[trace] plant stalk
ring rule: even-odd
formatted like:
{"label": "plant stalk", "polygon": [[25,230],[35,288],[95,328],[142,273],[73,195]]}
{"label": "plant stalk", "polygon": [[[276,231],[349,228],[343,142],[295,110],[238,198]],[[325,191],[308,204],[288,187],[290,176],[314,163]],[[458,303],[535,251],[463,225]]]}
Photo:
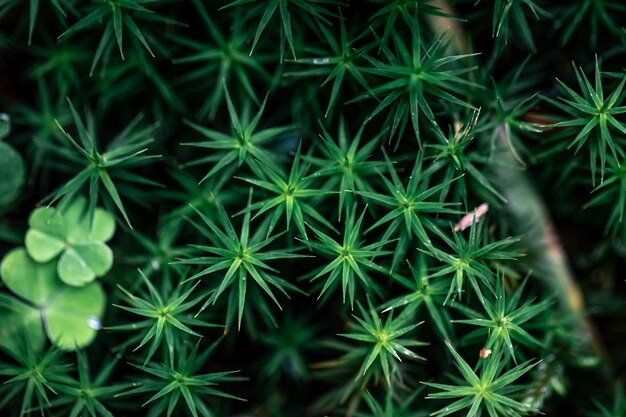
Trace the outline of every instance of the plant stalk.
{"label": "plant stalk", "polygon": [[[533,253],[536,275],[554,292],[560,308],[566,317],[572,317],[575,321],[574,326],[580,337],[581,344],[587,345],[589,351],[601,358],[609,375],[608,358],[602,341],[593,323],[586,315],[584,297],[571,268],[546,204],[527,174],[512,153],[506,143],[506,139],[501,135],[496,154],[508,163],[498,163],[494,168],[494,173],[501,185],[502,193],[508,201],[503,208],[512,217],[520,235],[531,237],[524,240],[527,246]],[[449,43],[449,47],[454,53],[471,54],[470,41],[466,35],[461,21],[453,18],[457,13],[446,0],[434,0],[431,4],[449,16],[437,16],[429,15],[430,26],[437,34],[446,36]]]}

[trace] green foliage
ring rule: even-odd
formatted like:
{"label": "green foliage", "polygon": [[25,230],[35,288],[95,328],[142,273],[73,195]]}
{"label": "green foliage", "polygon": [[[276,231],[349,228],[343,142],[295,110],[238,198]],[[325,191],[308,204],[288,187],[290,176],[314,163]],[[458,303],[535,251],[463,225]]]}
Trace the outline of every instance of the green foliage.
{"label": "green foliage", "polygon": [[380,250],[389,241],[382,241],[364,245],[360,240],[361,231],[365,210],[361,214],[356,220],[356,206],[351,210],[347,210],[343,238],[340,243],[321,231],[311,227],[317,239],[316,241],[311,240],[303,241],[307,246],[333,260],[316,273],[311,280],[314,281],[326,276],[326,280],[322,287],[318,298],[323,296],[328,290],[330,294],[335,291],[340,281],[344,304],[347,296],[353,309],[357,288],[379,292],[379,288],[368,272],[368,270],[375,271],[386,275],[389,271],[371,260],[375,256],[390,254],[392,252]]}
{"label": "green foliage", "polygon": [[626,414],[626,400],[624,394],[623,387],[623,383],[618,383],[615,388],[614,393],[614,399],[611,407],[608,407],[597,401],[596,402],[596,411],[588,413],[589,416],[605,417],[620,416]]}
{"label": "green foliage", "polygon": [[59,277],[64,283],[74,286],[82,286],[107,273],[113,264],[113,254],[110,248],[104,243],[112,238],[115,231],[115,220],[109,213],[102,209],[96,208],[91,219],[86,212],[87,201],[83,197],[75,200],[63,211],[47,207],[37,208],[29,217],[29,228],[25,237],[25,245],[29,255],[37,262],[46,263],[58,257],[57,272]]}
{"label": "green foliage", "polygon": [[394,275],[394,277],[404,288],[404,294],[390,300],[384,304],[384,311],[387,311],[404,306],[408,308],[418,309],[424,305],[432,322],[433,322],[436,330],[444,340],[450,340],[450,321],[447,310],[444,307],[445,297],[448,291],[448,285],[442,280],[431,280],[425,260],[423,255],[418,258],[418,262],[415,266],[409,265],[410,272],[412,279],[408,279],[400,275]]}
{"label": "green foliage", "polygon": [[[624,12],[626,10],[621,2],[601,2],[590,0],[584,0],[576,4],[568,4],[562,18],[566,24],[561,38],[563,43],[569,42],[575,32],[583,30],[581,26],[592,30],[588,34],[589,45],[595,50],[598,45],[600,31],[607,31],[613,34],[620,34],[620,28],[614,16]],[[590,25],[583,25],[582,22],[588,22]]]}
{"label": "green foliage", "polygon": [[418,389],[411,394],[406,396],[401,402],[395,401],[393,393],[390,389],[385,396],[384,401],[378,402],[367,390],[364,395],[364,399],[369,409],[369,412],[355,414],[361,417],[407,417],[412,416],[416,417],[427,416],[428,412],[419,411],[416,413],[410,409],[413,403],[418,397],[418,395],[422,394],[422,390]]}
{"label": "green foliage", "polygon": [[[238,15],[233,23],[234,27],[226,34],[222,33],[212,20],[204,5],[198,0],[194,0],[194,5],[202,18],[210,39],[211,43],[201,43],[193,41],[186,37],[175,37],[176,41],[195,51],[195,53],[178,58],[172,61],[177,64],[202,64],[192,71],[181,77],[180,82],[189,83],[196,88],[200,82],[204,84],[213,91],[206,99],[198,112],[198,118],[204,118],[208,113],[210,120],[214,118],[219,107],[228,94],[226,86],[233,77],[238,85],[242,86],[249,97],[258,104],[259,100],[252,83],[252,79],[259,78],[268,80],[271,76],[263,67],[263,62],[268,60],[256,54],[252,56],[245,50],[247,38],[243,20]],[[214,84],[213,79],[223,80],[223,83]]]}
{"label": "green foliage", "polygon": [[[12,292],[26,301],[25,308],[21,306],[16,308],[12,304],[20,302],[7,297],[3,297],[3,309],[14,314],[19,314],[28,334],[35,335],[34,339],[39,340],[36,334],[41,331],[41,318],[50,341],[61,348],[68,350],[87,345],[92,341],[100,327],[100,320],[105,308],[105,295],[100,285],[96,281],[79,288],[67,285],[59,279],[53,262],[39,263],[32,259],[22,247],[7,253],[0,266],[0,275],[3,281]],[[8,329],[11,336],[3,340],[7,347],[12,347],[15,342],[12,338],[19,337],[22,332],[22,326],[17,326],[12,329]]]}
{"label": "green foliage", "polygon": [[43,415],[43,408],[50,404],[49,396],[55,393],[52,383],[63,377],[68,369],[68,365],[61,362],[61,351],[53,348],[40,353],[25,339],[21,344],[20,350],[15,352],[11,350],[6,351],[11,359],[12,363],[3,363],[0,371],[0,375],[7,378],[2,388],[2,401],[0,401],[0,407],[3,407],[12,400],[21,398],[20,415],[24,415],[34,409],[39,409]]}
{"label": "green foliage", "polygon": [[[41,322],[41,318],[38,311],[14,297],[3,294],[0,297],[0,318],[7,324],[0,329],[1,342],[0,345],[6,349],[14,351],[19,348],[19,338],[21,335],[28,340],[28,344],[33,347],[38,347],[44,345],[45,337]],[[2,273],[3,277],[7,274]]]}
{"label": "green foliage", "polygon": [[[254,39],[250,53],[251,56],[257,44],[268,24],[278,9],[281,24],[279,26],[281,32],[280,55],[280,61],[283,60],[285,41],[287,42],[292,52],[294,60],[296,59],[296,54],[292,27],[291,10],[295,10],[297,14],[306,24],[314,26],[321,24],[329,24],[326,16],[333,16],[333,14],[324,8],[324,4],[332,4],[332,1],[324,0],[315,0],[311,1],[301,0],[266,0],[261,2],[253,8],[251,14],[261,14],[260,21],[254,35]],[[235,0],[228,3],[226,7],[231,7],[240,6],[251,3],[251,0]],[[290,11],[290,6],[293,6]]]}
{"label": "green foliage", "polygon": [[310,374],[305,353],[309,353],[316,348],[315,337],[320,329],[315,327],[311,322],[301,317],[294,318],[294,316],[287,314],[277,331],[260,334],[260,343],[267,348],[267,355],[262,360],[262,372],[269,379],[278,379],[283,376],[288,379],[294,381],[309,379]]}
{"label": "green foliage", "polygon": [[603,182],[594,189],[595,195],[589,201],[586,206],[588,207],[601,206],[610,206],[611,210],[607,222],[605,230],[614,232],[614,234],[618,232],[622,222],[626,205],[626,167],[623,163],[613,160],[610,164],[610,170]]}
{"label": "green foliage", "polygon": [[458,194],[463,203],[467,208],[467,190],[474,183],[485,189],[493,196],[502,202],[507,201],[488,178],[489,168],[493,163],[493,158],[486,158],[484,152],[476,149],[476,126],[478,122],[479,111],[475,111],[471,116],[468,122],[464,123],[455,133],[451,129],[446,136],[439,127],[434,131],[438,143],[432,143],[427,145],[435,151],[432,157],[434,166],[445,171],[444,179],[450,181],[460,173],[467,174],[457,180],[443,187],[441,199],[447,197],[454,185],[456,189],[454,194]]}
{"label": "green foliage", "polygon": [[91,30],[94,25],[105,25],[103,32],[95,52],[91,68],[91,74],[100,60],[107,61],[116,43],[121,56],[124,60],[123,39],[124,28],[131,33],[135,39],[139,41],[142,47],[146,49],[148,53],[155,57],[146,38],[135,20],[159,21],[164,22],[173,22],[172,20],[161,17],[153,11],[144,6],[155,2],[148,0],[112,0],[110,1],[96,2],[87,10],[87,14],[81,17],[71,26],[58,37],[61,38],[73,36],[84,31]]}
{"label": "green foliage", "polygon": [[[230,325],[236,308],[238,328],[240,328],[243,316],[248,288],[248,277],[257,285],[251,288],[257,291],[257,286],[280,308],[280,305],[271,287],[275,288],[286,296],[286,290],[298,290],[294,285],[276,275],[277,270],[268,265],[267,261],[298,258],[303,256],[294,253],[290,250],[263,250],[280,236],[268,237],[261,227],[250,233],[250,211],[244,217],[239,238],[223,207],[219,206],[218,211],[219,225],[201,212],[195,209],[205,225],[194,224],[202,234],[210,236],[211,243],[217,246],[199,245],[193,245],[199,250],[209,255],[182,260],[181,263],[202,266],[202,270],[187,279],[194,280],[200,277],[218,272],[225,271],[217,288],[212,291],[200,310],[202,311],[211,304],[215,304],[220,297],[225,291],[229,289],[228,312],[226,319],[226,327]],[[257,298],[255,307],[268,311],[265,301],[260,302]],[[250,192],[249,203],[252,197],[252,192]]]}
{"label": "green foliage", "polygon": [[368,0],[371,2],[380,4],[378,11],[371,16],[369,20],[373,22],[376,26],[385,24],[384,32],[382,38],[383,41],[387,41],[389,34],[393,32],[398,18],[401,17],[402,21],[409,27],[413,27],[415,16],[419,16],[423,13],[424,15],[441,16],[454,18],[453,15],[441,9],[441,5],[433,5],[431,0],[394,0],[390,1],[384,0]]}
{"label": "green foliage", "polygon": [[205,137],[208,141],[182,143],[184,145],[214,150],[209,156],[197,159],[188,163],[187,166],[192,166],[217,161],[208,173],[203,177],[201,183],[236,161],[239,167],[245,162],[251,164],[252,157],[267,165],[273,165],[272,159],[268,151],[261,145],[292,129],[288,126],[269,128],[257,132],[257,128],[264,110],[267,99],[263,101],[259,110],[254,117],[250,120],[250,106],[246,105],[240,116],[236,110],[227,90],[225,88],[226,101],[228,105],[228,111],[232,126],[232,134],[228,135],[220,132],[205,128],[187,120],[188,125]]}
{"label": "green foliage", "polygon": [[134,395],[147,392],[154,393],[142,406],[152,404],[153,413],[162,415],[167,409],[166,415],[170,417],[177,406],[182,395],[185,404],[192,416],[197,417],[201,415],[206,417],[214,415],[210,408],[203,398],[208,397],[218,397],[241,400],[237,397],[226,393],[214,387],[220,383],[239,381],[241,377],[231,376],[238,371],[232,371],[209,373],[198,373],[200,367],[205,363],[207,358],[215,347],[215,343],[198,355],[199,344],[196,344],[189,353],[184,344],[180,346],[175,357],[175,365],[171,366],[163,364],[133,365],[138,369],[156,378],[146,378],[140,386],[125,392],[121,395]]}
{"label": "green foliage", "polygon": [[133,384],[123,383],[112,385],[108,385],[110,377],[118,363],[119,358],[108,360],[99,370],[96,375],[92,377],[87,359],[83,351],[76,352],[78,378],[71,376],[63,375],[56,379],[51,385],[60,396],[49,403],[49,407],[56,409],[62,408],[69,411],[68,416],[79,416],[85,413],[92,417],[112,415],[111,411],[104,404],[113,402],[117,394],[130,388]]}
{"label": "green foliage", "polygon": [[[19,195],[25,179],[26,173],[25,165],[22,157],[15,149],[6,143],[0,142],[0,212],[12,203]],[[7,114],[2,113],[0,116],[0,141],[10,134],[11,125],[10,127],[11,120]]]}
{"label": "green foliage", "polygon": [[0,115],[0,139],[2,139],[6,137],[10,133],[11,127],[11,123],[10,118],[7,114],[4,114]]}
{"label": "green foliage", "polygon": [[[37,18],[39,11],[39,0],[28,0],[28,44],[31,45],[33,33],[37,22]],[[55,14],[60,14],[64,17],[67,15],[64,9],[68,9],[72,8],[72,1],[64,0],[50,0],[51,5],[54,6],[54,10]],[[3,15],[20,4],[19,0],[5,0],[0,5],[0,15]]]}
{"label": "green foliage", "polygon": [[454,358],[456,367],[463,379],[459,385],[453,385],[425,382],[425,384],[441,391],[429,395],[428,398],[435,399],[457,399],[444,408],[437,411],[434,416],[446,416],[468,407],[467,416],[483,415],[485,409],[490,417],[501,415],[521,416],[535,410],[516,399],[516,395],[521,390],[520,386],[511,385],[538,364],[527,362],[518,365],[507,371],[503,371],[506,362],[502,360],[502,351],[496,351],[486,359],[486,363],[481,368],[480,377],[455,350],[448,342],[448,346]]}
{"label": "green foliage", "polygon": [[[258,179],[248,178],[241,178],[246,182],[273,193],[273,196],[248,206],[244,211],[258,210],[253,219],[264,213],[273,210],[267,233],[268,238],[280,218],[284,213],[286,220],[287,231],[293,218],[300,235],[308,240],[305,224],[313,220],[331,229],[334,227],[306,200],[315,197],[322,197],[333,192],[313,188],[314,177],[307,176],[308,166],[301,166],[300,146],[294,159],[288,176],[274,170],[271,166],[263,166],[259,164],[255,164],[250,167]],[[316,203],[321,202],[317,199]]]}
{"label": "green foliage", "polygon": [[[137,129],[142,117],[138,116],[123,130],[112,139],[105,152],[100,152],[93,124],[93,119],[88,119],[87,128],[69,100],[68,101],[80,142],[76,142],[73,137],[59,126],[70,148],[51,148],[68,162],[83,166],[81,170],[70,180],[66,182],[47,198],[51,204],[64,197],[75,197],[84,185],[89,184],[89,202],[87,216],[94,217],[98,195],[102,194],[106,205],[110,207],[114,204],[122,215],[128,226],[132,228],[130,221],[114,179],[125,182],[125,191],[129,194],[139,194],[136,187],[150,185],[158,185],[154,182],[133,173],[129,170],[149,163],[159,156],[143,154],[148,150],[144,147],[154,140],[151,136],[158,125]],[[101,186],[105,189],[106,193],[102,192]]]}
{"label": "green foliage", "polygon": [[533,38],[532,31],[527,20],[525,10],[523,9],[528,9],[537,20],[542,14],[544,18],[549,14],[539,6],[538,3],[531,0],[495,0],[493,7],[492,31],[495,38],[501,36],[508,40],[510,27],[523,41],[531,50],[535,50],[535,43]]}
{"label": "green foliage", "polygon": [[131,331],[135,332],[139,329],[147,329],[143,332],[134,335],[128,340],[127,344],[139,343],[135,350],[139,349],[151,342],[149,350],[145,358],[146,363],[150,360],[164,340],[171,356],[174,352],[176,343],[181,339],[177,333],[181,331],[197,337],[202,337],[188,326],[212,327],[209,323],[184,315],[189,310],[193,309],[203,298],[188,299],[196,286],[191,287],[181,294],[182,286],[177,286],[172,293],[165,300],[143,273],[139,271],[142,279],[148,288],[149,292],[146,299],[135,296],[120,286],[120,289],[125,295],[128,306],[117,305],[117,307],[135,315],[144,318],[141,321],[110,327],[109,330]]}
{"label": "green foliage", "polygon": [[104,242],[111,239],[115,231],[115,219],[106,211],[96,207],[91,218],[87,212],[87,200],[81,197],[72,201],[62,210],[49,207],[41,207],[34,210],[29,217],[28,223],[30,227],[25,236],[25,248],[14,249],[5,255],[0,266],[0,276],[5,284],[19,299],[1,294],[0,313],[13,324],[4,329],[0,345],[12,350],[18,349],[17,341],[26,334],[35,347],[41,347],[44,341],[42,322],[49,339],[61,349],[71,350],[90,344],[101,327],[100,319],[105,310],[106,296],[100,284],[94,281],[96,277],[105,275],[113,265],[113,252]]}
{"label": "green foliage", "polygon": [[360,304],[358,305],[361,317],[354,316],[359,326],[353,326],[354,332],[339,335],[362,343],[368,347],[361,349],[365,355],[365,359],[359,373],[363,376],[375,361],[379,364],[388,385],[391,386],[391,376],[397,373],[397,361],[402,362],[401,356],[417,359],[425,360],[409,348],[426,344],[408,337],[411,332],[422,323],[410,324],[414,318],[412,309],[406,309],[394,319],[393,312],[389,313],[384,323],[376,312],[373,306],[369,302],[369,313]]}
{"label": "green foliage", "polygon": [[[408,178],[408,182],[405,186],[398,175],[387,155],[385,155],[389,173],[391,177],[391,181],[382,176],[386,189],[385,194],[362,191],[356,193],[367,199],[391,209],[388,213],[375,222],[368,230],[370,230],[388,223],[387,229],[382,239],[387,241],[390,237],[399,235],[397,245],[394,254],[392,269],[396,267],[403,257],[409,244],[415,235],[422,247],[428,248],[433,247],[428,233],[442,235],[440,230],[428,216],[436,216],[440,214],[454,214],[458,212],[449,208],[450,203],[432,201],[433,197],[442,191],[451,182],[446,182],[430,187],[423,181],[430,176],[422,174],[423,154],[418,153],[413,169]],[[398,229],[404,225],[404,233],[398,233]]]}
{"label": "green foliage", "polygon": [[379,169],[384,169],[384,163],[369,160],[372,152],[379,144],[382,132],[375,136],[365,143],[361,144],[362,137],[365,125],[362,126],[354,136],[349,136],[344,119],[340,120],[336,141],[321,124],[321,128],[323,133],[320,137],[322,141],[320,148],[320,156],[306,155],[305,159],[318,169],[312,175],[325,179],[322,188],[339,192],[338,214],[339,220],[350,200],[350,195],[356,191],[373,191],[371,180],[365,177],[371,176]]}
{"label": "green foliage", "polygon": [[595,181],[599,161],[601,183],[603,181],[608,152],[608,150],[618,165],[624,154],[621,143],[614,137],[616,132],[626,133],[626,127],[616,118],[626,112],[626,107],[621,106],[623,98],[622,91],[626,82],[626,77],[622,77],[620,83],[605,99],[600,68],[596,59],[596,63],[594,75],[595,82],[593,86],[581,68],[574,68],[581,93],[577,93],[561,81],[557,80],[566,98],[562,98],[558,101],[551,101],[554,105],[567,114],[565,120],[555,123],[554,127],[564,127],[569,135],[575,136],[571,143],[568,147],[575,147],[576,152],[580,151],[585,145],[589,148],[590,161],[592,177]]}
{"label": "green foliage", "polygon": [[469,232],[469,237],[465,238],[462,232],[453,231],[452,239],[446,236],[442,237],[452,252],[446,252],[438,248],[433,248],[430,254],[438,259],[442,264],[431,277],[451,276],[449,289],[446,301],[452,297],[460,298],[464,290],[463,286],[466,278],[470,281],[471,286],[479,299],[483,302],[483,296],[479,283],[493,292],[494,270],[492,264],[502,261],[515,260],[513,252],[506,250],[516,239],[508,238],[489,243],[481,243],[489,236],[485,233],[484,222],[476,224],[474,215],[474,223]]}
{"label": "green foliage", "polygon": [[336,103],[339,93],[347,73],[363,88],[371,93],[371,91],[362,71],[356,63],[358,60],[362,60],[363,55],[370,49],[354,51],[351,48],[351,44],[344,21],[340,21],[340,37],[338,41],[325,26],[318,27],[322,33],[324,38],[330,49],[329,53],[324,56],[312,58],[303,58],[295,60],[297,64],[313,65],[313,69],[292,72],[285,76],[303,77],[326,75],[321,87],[332,82],[332,87],[329,101],[324,116],[327,118],[331,110]]}
{"label": "green foliage", "polygon": [[298,417],[374,417],[584,415],[609,417],[624,415],[623,381],[626,368],[624,317],[626,170],[625,82],[626,7],[621,0],[214,0],[50,0],[0,0],[0,413],[1,417],[247,416]]}
{"label": "green foliage", "polygon": [[1,157],[0,164],[0,179],[0,193],[2,197],[0,197],[0,210],[12,203],[19,196],[25,177],[25,166],[22,158],[16,150],[6,143],[0,142],[0,153]]}
{"label": "green foliage", "polygon": [[[551,305],[548,299],[534,304],[533,300],[529,300],[523,305],[519,305],[525,285],[527,281],[523,282],[510,299],[506,297],[504,277],[500,275],[496,278],[495,299],[493,304],[483,300],[482,304],[486,314],[482,315],[464,307],[463,312],[471,318],[454,322],[487,328],[488,332],[487,341],[484,345],[485,349],[498,350],[503,350],[516,361],[513,341],[528,346],[540,346],[540,342],[525,330],[522,326],[543,312]],[[472,332],[465,337],[475,336]]]}
{"label": "green foliage", "polygon": [[453,68],[454,64],[471,56],[463,55],[444,56],[446,46],[442,36],[428,44],[422,39],[420,30],[415,28],[409,46],[397,32],[391,32],[392,47],[377,37],[378,46],[383,52],[387,62],[369,56],[365,57],[372,66],[366,71],[389,80],[372,88],[371,92],[358,99],[377,98],[380,102],[367,118],[371,119],[382,112],[387,111],[386,125],[391,127],[390,136],[394,137],[396,133],[401,137],[409,119],[416,138],[421,145],[419,119],[421,114],[429,122],[435,124],[435,115],[427,97],[439,97],[442,102],[464,107],[472,108],[471,104],[458,97],[458,93],[467,91],[474,85],[460,76],[472,70],[471,67]]}

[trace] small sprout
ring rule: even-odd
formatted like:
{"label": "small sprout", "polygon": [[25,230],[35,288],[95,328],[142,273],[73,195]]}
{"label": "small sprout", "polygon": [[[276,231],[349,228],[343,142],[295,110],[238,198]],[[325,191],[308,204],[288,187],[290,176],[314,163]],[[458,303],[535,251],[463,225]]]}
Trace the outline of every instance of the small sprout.
{"label": "small sprout", "polygon": [[427,343],[416,340],[411,334],[422,322],[414,323],[414,310],[410,308],[404,309],[395,319],[393,312],[389,313],[384,322],[368,298],[369,312],[359,302],[358,306],[360,316],[352,315],[357,322],[350,325],[350,333],[339,334],[340,336],[360,342],[360,346],[354,348],[353,354],[364,357],[357,378],[365,377],[372,364],[377,363],[389,387],[391,387],[393,378],[400,372],[398,363],[402,361],[402,357],[418,360],[427,360],[414,352],[413,348],[427,345]]}
{"label": "small sprout", "polygon": [[[196,316],[211,305],[215,305],[222,295],[228,295],[229,312],[226,316],[226,327],[229,327],[237,310],[237,326],[240,330],[249,291],[256,296],[254,306],[268,313],[270,309],[259,293],[266,294],[278,308],[282,309],[275,292],[288,296],[286,290],[297,291],[295,286],[275,274],[279,272],[265,262],[301,258],[305,255],[295,254],[293,248],[280,250],[268,250],[267,247],[281,235],[267,237],[266,228],[251,228],[251,212],[247,212],[244,216],[239,237],[236,232],[230,218],[222,206],[217,206],[218,214],[214,220],[193,206],[203,224],[190,220],[195,228],[204,235],[212,236],[211,246],[193,245],[203,256],[184,258],[177,263],[201,267],[200,271],[185,280],[187,281],[211,275],[221,276],[221,281],[216,290],[208,293],[205,301]],[[247,204],[251,206],[252,196],[251,189]]]}
{"label": "small sprout", "polygon": [[424,382],[422,383],[439,391],[427,395],[429,399],[452,401],[445,407],[433,413],[432,415],[442,417],[451,414],[455,411],[469,409],[467,416],[478,416],[487,415],[483,411],[488,410],[488,416],[506,415],[519,417],[522,415],[536,412],[537,410],[519,400],[521,396],[519,387],[511,385],[539,363],[528,361],[507,370],[504,369],[504,360],[502,350],[496,351],[492,359],[478,370],[474,370],[448,342],[446,343],[455,361],[456,368],[463,378],[456,378],[457,385]]}

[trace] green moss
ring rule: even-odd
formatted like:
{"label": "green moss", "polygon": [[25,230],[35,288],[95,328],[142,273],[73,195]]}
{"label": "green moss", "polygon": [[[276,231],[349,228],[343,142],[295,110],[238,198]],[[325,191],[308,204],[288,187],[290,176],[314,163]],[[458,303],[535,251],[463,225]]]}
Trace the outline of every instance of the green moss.
{"label": "green moss", "polygon": [[621,0],[98,0],[0,1],[0,416],[19,416],[328,416],[379,417],[567,415],[620,416],[624,409],[626,255],[626,117],[623,56],[626,51],[626,7]]}

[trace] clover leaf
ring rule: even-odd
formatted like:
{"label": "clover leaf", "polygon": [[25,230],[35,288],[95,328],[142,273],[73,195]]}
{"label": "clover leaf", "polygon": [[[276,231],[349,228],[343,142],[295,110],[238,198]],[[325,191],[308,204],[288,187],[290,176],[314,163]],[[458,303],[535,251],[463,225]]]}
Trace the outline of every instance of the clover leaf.
{"label": "clover leaf", "polygon": [[33,211],[29,219],[29,229],[26,234],[25,244],[28,253],[35,261],[45,263],[50,261],[60,255],[57,265],[58,276],[64,283],[74,286],[83,286],[106,274],[113,264],[113,255],[111,249],[104,243],[113,237],[115,230],[115,220],[111,214],[100,208],[95,209],[93,219],[86,215],[87,201],[82,197],[75,200],[64,210],[47,207],[42,207]]}
{"label": "clover leaf", "polygon": [[[25,165],[22,156],[13,147],[6,143],[0,141],[0,210],[10,205],[19,195],[25,179]],[[0,140],[8,135],[10,131],[10,120],[7,114],[0,112]]]}
{"label": "clover leaf", "polygon": [[39,311],[13,297],[4,294],[0,294],[0,321],[2,324],[0,327],[0,345],[12,351],[18,351],[21,338],[25,337],[29,344],[37,351],[42,346],[45,340],[41,319]]}
{"label": "clover leaf", "polygon": [[105,295],[99,283],[93,283],[80,288],[65,286],[47,305],[44,317],[44,322],[48,336],[53,343],[63,349],[72,349],[76,346],[81,347],[89,344],[94,338],[97,331],[101,328],[100,317],[104,311]]}
{"label": "clover leaf", "polygon": [[0,113],[0,139],[2,139],[7,136],[10,133],[11,127],[10,117],[5,113]]}
{"label": "clover leaf", "polygon": [[41,328],[42,319],[49,339],[61,349],[70,350],[83,347],[91,343],[100,327],[100,318],[104,312],[105,302],[105,295],[99,283],[94,282],[79,288],[64,284],[58,277],[54,261],[40,263],[31,258],[25,248],[17,248],[7,254],[0,265],[0,276],[6,285],[19,299],[7,296],[0,296],[0,322],[16,324],[9,326],[0,326],[0,344],[10,349],[14,347],[21,331],[25,330],[30,343],[37,344],[43,338]]}

